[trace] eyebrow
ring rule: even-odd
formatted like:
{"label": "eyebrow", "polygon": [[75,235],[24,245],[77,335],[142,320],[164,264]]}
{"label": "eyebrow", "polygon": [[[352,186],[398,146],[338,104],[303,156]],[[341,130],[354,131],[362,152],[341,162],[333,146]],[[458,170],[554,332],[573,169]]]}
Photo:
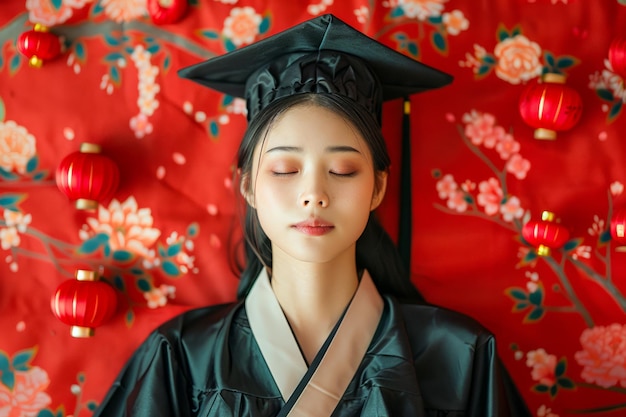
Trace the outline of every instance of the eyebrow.
{"label": "eyebrow", "polygon": [[[345,152],[356,153],[360,153],[360,151],[350,146],[330,146],[324,149],[327,152],[334,153]],[[266,153],[281,151],[284,152],[303,152],[303,148],[299,147],[289,146],[277,146],[267,150]]]}

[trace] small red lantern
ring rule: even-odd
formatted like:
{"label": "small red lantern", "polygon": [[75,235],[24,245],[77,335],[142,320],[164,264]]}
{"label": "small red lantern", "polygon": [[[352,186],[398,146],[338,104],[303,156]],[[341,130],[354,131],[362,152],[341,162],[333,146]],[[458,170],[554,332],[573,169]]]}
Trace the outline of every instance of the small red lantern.
{"label": "small red lantern", "polygon": [[614,72],[619,75],[626,80],[626,38],[616,38],[611,44],[609,50],[609,61]]}
{"label": "small red lantern", "polygon": [[71,326],[71,335],[77,338],[92,337],[95,333],[95,328],[100,326],[110,319],[116,311],[117,299],[115,290],[108,284],[100,280],[96,272],[88,270],[76,270],[76,279],[63,282],[57,289],[51,300],[51,308],[55,316],[62,322]]}
{"label": "small red lantern", "polygon": [[547,139],[552,140],[556,139],[556,132],[568,130],[575,126],[582,114],[582,100],[577,91],[565,85],[565,75],[549,73],[544,75],[541,82],[534,82],[528,85],[520,97],[519,110],[523,120],[530,126],[535,128],[534,137],[538,139]]}
{"label": "small red lantern", "polygon": [[17,47],[20,52],[29,59],[30,66],[38,68],[42,66],[43,62],[53,59],[61,54],[61,43],[59,38],[55,35],[49,32],[47,27],[37,23],[33,29],[23,33],[18,37],[17,43]]}
{"label": "small red lantern", "polygon": [[111,198],[119,185],[119,171],[115,163],[109,158],[100,154],[101,148],[97,145],[89,143],[82,143],[79,150],[65,157],[61,162],[56,171],[56,182],[58,187],[71,201],[75,201],[76,209],[94,210],[100,202],[104,202]]}
{"label": "small red lantern", "polygon": [[185,13],[187,8],[187,0],[148,0],[147,6],[149,14],[153,22],[158,25],[169,24],[174,23],[181,19]]}
{"label": "small red lantern", "polygon": [[612,239],[616,244],[616,250],[622,252],[626,252],[626,209],[620,209],[615,212],[611,219],[610,230],[611,235]]}
{"label": "small red lantern", "polygon": [[554,213],[547,211],[542,212],[541,220],[537,221],[530,220],[522,227],[522,236],[529,244],[535,247],[539,256],[549,256],[551,253],[551,249],[556,249],[563,246],[569,238],[569,233],[567,229],[556,222]]}

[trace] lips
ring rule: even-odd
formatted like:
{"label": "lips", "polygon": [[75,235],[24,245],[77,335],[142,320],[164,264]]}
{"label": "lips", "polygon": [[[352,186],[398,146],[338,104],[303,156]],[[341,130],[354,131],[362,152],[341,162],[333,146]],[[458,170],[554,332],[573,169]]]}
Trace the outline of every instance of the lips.
{"label": "lips", "polygon": [[309,220],[295,224],[291,227],[305,234],[312,236],[320,236],[325,234],[331,231],[334,227],[331,223],[321,220],[316,219]]}

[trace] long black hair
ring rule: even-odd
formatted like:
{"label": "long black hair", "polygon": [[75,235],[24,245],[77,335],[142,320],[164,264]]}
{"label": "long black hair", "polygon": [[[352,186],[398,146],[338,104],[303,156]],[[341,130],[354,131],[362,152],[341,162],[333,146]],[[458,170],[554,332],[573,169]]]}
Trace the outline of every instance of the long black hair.
{"label": "long black hair", "polygon": [[[306,93],[293,95],[273,102],[265,108],[251,121],[240,145],[237,156],[237,166],[241,182],[244,177],[249,181],[252,170],[254,152],[257,146],[264,141],[268,132],[281,115],[296,105],[317,105],[340,115],[354,126],[364,139],[371,153],[375,172],[387,172],[390,165],[390,158],[378,121],[366,110],[345,97],[335,94],[314,94]],[[356,261],[358,270],[367,269],[380,293],[394,296],[400,300],[416,302],[424,302],[423,298],[413,285],[393,241],[372,212],[364,231],[356,242]],[[272,268],[272,255],[271,242],[261,227],[255,209],[246,203],[243,224],[245,262],[239,266],[240,280],[237,296],[240,300],[247,295],[257,276],[264,267]]]}

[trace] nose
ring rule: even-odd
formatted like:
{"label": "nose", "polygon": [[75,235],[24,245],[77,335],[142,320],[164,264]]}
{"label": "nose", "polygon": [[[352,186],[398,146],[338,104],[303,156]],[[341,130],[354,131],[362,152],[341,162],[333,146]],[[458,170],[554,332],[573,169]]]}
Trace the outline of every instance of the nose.
{"label": "nose", "polygon": [[300,204],[304,207],[309,207],[314,206],[324,208],[329,205],[329,197],[325,189],[323,180],[316,178],[310,178],[310,181],[307,181],[305,185],[304,192],[299,196]]}

